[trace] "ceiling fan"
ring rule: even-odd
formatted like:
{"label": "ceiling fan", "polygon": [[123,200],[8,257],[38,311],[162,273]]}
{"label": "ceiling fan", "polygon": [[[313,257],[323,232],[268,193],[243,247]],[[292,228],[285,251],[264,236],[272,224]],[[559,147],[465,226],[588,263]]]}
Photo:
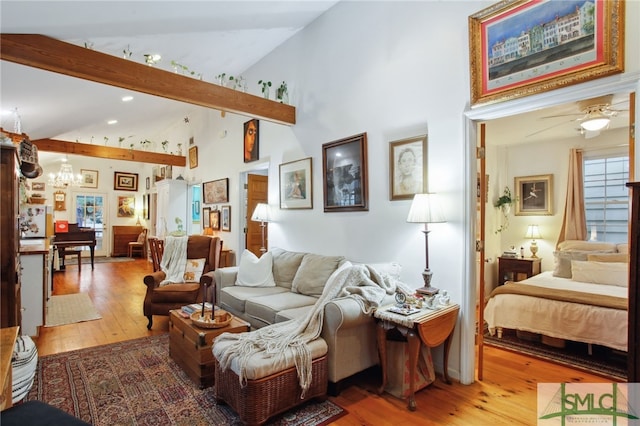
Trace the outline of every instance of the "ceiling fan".
{"label": "ceiling fan", "polygon": [[[628,110],[620,110],[612,108],[613,95],[606,95],[600,97],[577,102],[579,113],[562,114],[542,117],[540,119],[546,119],[562,117],[577,117],[568,121],[571,122],[576,122],[580,125],[576,130],[587,138],[591,138],[599,135],[601,131],[608,128],[612,118],[618,115],[619,112],[623,112]],[[537,131],[527,136],[531,136],[566,124],[566,122],[562,122],[555,125]]]}

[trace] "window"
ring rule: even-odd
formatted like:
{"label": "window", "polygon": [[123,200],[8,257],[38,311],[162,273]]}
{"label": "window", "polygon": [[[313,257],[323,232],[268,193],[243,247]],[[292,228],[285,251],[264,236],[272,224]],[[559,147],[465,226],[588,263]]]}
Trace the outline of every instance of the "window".
{"label": "window", "polygon": [[628,239],[629,197],[628,189],[625,185],[629,180],[629,157],[625,154],[612,154],[597,156],[588,156],[585,152],[584,167],[584,192],[587,228],[591,240],[615,243],[626,243]]}

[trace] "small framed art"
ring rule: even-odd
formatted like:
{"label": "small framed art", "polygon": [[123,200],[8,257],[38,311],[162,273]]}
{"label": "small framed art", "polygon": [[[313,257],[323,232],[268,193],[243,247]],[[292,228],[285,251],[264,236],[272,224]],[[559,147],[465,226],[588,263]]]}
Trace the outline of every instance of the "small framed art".
{"label": "small framed art", "polygon": [[245,163],[256,161],[259,159],[259,120],[253,119],[244,123],[244,146],[243,155]]}
{"label": "small framed art", "polygon": [[211,227],[210,222],[210,218],[211,208],[209,207],[204,207],[202,210],[202,225],[203,229],[206,229]]}
{"label": "small framed art", "polygon": [[34,191],[45,191],[45,183],[43,182],[33,182],[31,185],[31,189]]}
{"label": "small framed art", "polygon": [[131,196],[118,196],[118,208],[117,217],[123,217],[130,218],[135,217],[135,197]]}
{"label": "small framed art", "polygon": [[118,172],[114,172],[114,190],[137,191],[138,189],[138,174],[132,173]]}
{"label": "small framed art", "polygon": [[88,188],[98,188],[98,170],[94,170],[80,169],[81,181],[81,187]]}
{"label": "small framed art", "polygon": [[312,178],[312,157],[307,158],[282,164],[279,166],[280,204],[281,209],[313,209]]}
{"label": "small framed art", "polygon": [[196,168],[198,165],[198,151],[197,146],[191,146],[188,151],[189,155],[189,165],[190,169]]}
{"label": "small framed art", "polygon": [[515,179],[515,183],[516,209],[515,216],[540,215],[553,215],[552,205],[553,195],[553,174],[544,175],[517,177]]}
{"label": "small framed art", "polygon": [[210,213],[210,228],[213,230],[220,230],[220,210],[212,210]]}
{"label": "small framed art", "polygon": [[230,205],[226,205],[221,207],[221,230],[224,231],[230,232],[231,230],[231,220],[230,213],[231,207]]}
{"label": "small framed art", "polygon": [[324,212],[356,211],[368,211],[367,141],[366,132],[354,136],[323,144],[323,176]]}
{"label": "small framed art", "polygon": [[426,192],[427,184],[427,136],[423,135],[407,139],[390,142],[389,146],[390,176],[390,200],[397,200],[412,199],[415,194]]}

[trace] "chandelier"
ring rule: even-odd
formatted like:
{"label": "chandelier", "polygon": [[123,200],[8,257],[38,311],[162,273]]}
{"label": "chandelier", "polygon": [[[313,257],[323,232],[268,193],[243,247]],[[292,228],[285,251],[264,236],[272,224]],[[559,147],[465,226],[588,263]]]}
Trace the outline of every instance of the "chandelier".
{"label": "chandelier", "polygon": [[66,161],[69,161],[65,158],[62,163],[60,169],[57,174],[51,173],[49,175],[49,184],[56,188],[65,188],[71,186],[79,186],[82,180],[82,175],[74,175],[72,166]]}

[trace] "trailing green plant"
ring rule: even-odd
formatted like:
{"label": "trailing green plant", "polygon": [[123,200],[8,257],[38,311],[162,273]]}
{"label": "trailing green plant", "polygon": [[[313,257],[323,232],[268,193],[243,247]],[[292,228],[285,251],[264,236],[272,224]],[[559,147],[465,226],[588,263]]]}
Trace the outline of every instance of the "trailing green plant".
{"label": "trailing green plant", "polygon": [[506,185],[503,191],[503,195],[498,198],[494,205],[496,208],[500,208],[504,205],[510,205],[517,200],[513,197],[511,191]]}
{"label": "trailing green plant", "polygon": [[182,70],[182,74],[189,74],[192,76],[196,76],[200,79],[202,79],[202,74],[190,69],[185,65],[179,63],[172,59],[171,64],[173,66],[176,73],[178,72],[178,69]]}

